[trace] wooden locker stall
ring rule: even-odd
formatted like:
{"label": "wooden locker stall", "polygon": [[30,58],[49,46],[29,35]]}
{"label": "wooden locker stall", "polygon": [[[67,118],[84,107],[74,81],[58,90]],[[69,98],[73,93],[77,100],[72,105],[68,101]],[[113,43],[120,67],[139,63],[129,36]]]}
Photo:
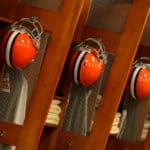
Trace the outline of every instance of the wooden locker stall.
{"label": "wooden locker stall", "polygon": [[[40,150],[51,150],[56,149],[65,150],[69,149],[74,150],[92,150],[90,149],[99,150],[105,150],[107,143],[111,145],[109,149],[132,148],[145,149],[147,150],[149,146],[150,134],[148,136],[143,145],[139,145],[128,142],[120,141],[113,139],[109,141],[109,134],[113,120],[121,100],[122,95],[124,91],[132,64],[136,54],[149,12],[150,0],[133,0],[124,27],[123,31],[119,33],[86,26],[86,19],[89,11],[91,0],[71,0],[73,1],[63,0],[59,9],[54,11],[46,10],[48,9],[39,8],[20,3],[16,0],[11,1],[7,0],[0,3],[0,20],[11,23],[17,19],[23,17],[38,16],[44,28],[44,30],[52,33],[50,42],[49,42],[46,55],[43,61],[42,67],[33,94],[31,102],[23,125],[22,126],[2,121],[0,121],[0,131],[5,134],[0,137],[0,141],[5,142],[3,143],[16,145],[18,150],[33,150],[38,148]],[[74,35],[74,42],[79,42],[87,37],[97,37],[102,39],[106,47],[107,51],[115,54],[115,58],[108,76],[101,103],[96,114],[93,129],[89,136],[84,136],[62,130],[60,125],[56,128],[46,127],[42,135],[42,132],[45,125],[45,121],[51,101],[55,93],[60,77],[73,37]],[[6,13],[9,8],[10,14]]]}
{"label": "wooden locker stall", "polygon": [[[97,28],[94,28],[86,25],[85,21],[88,13],[88,9],[89,0],[85,5],[77,29],[75,36],[75,41],[77,41],[89,37],[95,37],[101,38],[105,45],[107,50],[115,54],[115,59],[111,68],[105,87],[101,103],[95,117],[94,127],[89,136],[84,136],[80,135],[70,132],[62,130],[60,131],[56,147],[62,150],[69,149],[73,150],[80,149],[92,150],[90,149],[99,150],[105,149],[107,144],[111,127],[114,117],[116,113],[124,91],[132,64],[135,57],[146,22],[149,14],[149,10],[150,2],[149,0],[141,1],[140,0],[136,1],[133,0],[131,4],[125,24],[122,32],[113,32]],[[110,141],[112,142],[114,147],[108,147],[108,149],[125,149],[125,148],[129,149],[134,148],[143,149],[143,147],[148,150],[149,144],[149,136],[143,144],[138,144],[125,141],[114,140]],[[145,49],[144,52],[149,54],[148,49]],[[112,141],[115,141],[114,144]]]}
{"label": "wooden locker stall", "polygon": [[66,57],[67,53],[69,49],[78,20],[85,0],[80,1],[72,0],[74,1],[63,0],[59,9],[55,11],[51,11],[47,9],[34,7],[27,4],[24,4],[16,0],[11,1],[12,0],[2,1],[0,3],[1,10],[0,8],[0,20],[2,21],[11,23],[16,20],[22,17],[26,17],[37,16],[43,26],[44,30],[51,33],[51,39],[48,45],[46,54],[43,61],[38,80],[36,83],[36,87],[33,93],[32,99],[29,106],[23,126],[18,125],[8,122],[0,121],[0,128],[1,132],[0,141],[4,143],[12,145],[16,145],[16,149],[21,150],[30,150],[37,149],[38,144],[42,130],[44,126],[47,113],[58,82]]}

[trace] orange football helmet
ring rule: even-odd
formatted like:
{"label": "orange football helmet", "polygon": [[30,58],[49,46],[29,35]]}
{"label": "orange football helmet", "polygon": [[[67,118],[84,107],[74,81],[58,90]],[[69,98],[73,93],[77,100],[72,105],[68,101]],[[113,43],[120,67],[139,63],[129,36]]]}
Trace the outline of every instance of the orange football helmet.
{"label": "orange football helmet", "polygon": [[32,17],[30,18],[23,18],[20,20],[12,24],[10,29],[5,35],[2,44],[2,56],[3,60],[9,67],[16,68],[20,68],[24,67],[32,61],[35,57],[37,53],[38,48],[39,49],[41,37],[43,31],[42,27],[40,23],[36,17]]}
{"label": "orange football helmet", "polygon": [[[106,62],[106,58],[105,49],[103,44],[101,41],[94,38],[88,38],[76,46],[70,59],[69,68],[70,71],[74,81],[76,84],[80,84],[79,83],[84,86],[87,86],[95,82],[101,75],[104,69]],[[97,44],[95,45],[99,47],[97,48],[92,47],[94,46],[90,46],[90,44]]]}
{"label": "orange football helmet", "polygon": [[150,64],[146,63],[146,62],[150,61],[150,58],[146,57],[141,57],[141,58],[133,63],[133,68],[130,78],[129,88],[131,96],[135,99],[142,99],[147,97],[150,96]]}

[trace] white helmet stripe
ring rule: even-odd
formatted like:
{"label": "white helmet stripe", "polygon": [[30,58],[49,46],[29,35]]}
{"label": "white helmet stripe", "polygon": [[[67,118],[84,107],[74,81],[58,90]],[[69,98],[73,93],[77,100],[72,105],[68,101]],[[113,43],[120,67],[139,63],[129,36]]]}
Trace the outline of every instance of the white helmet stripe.
{"label": "white helmet stripe", "polygon": [[81,51],[79,55],[78,54],[74,67],[74,71],[73,69],[74,73],[73,71],[74,80],[76,84],[79,84],[78,77],[79,73],[78,72],[80,71],[79,68],[81,61],[85,54],[86,53],[88,52],[85,51]]}
{"label": "white helmet stripe", "polygon": [[15,38],[18,34],[19,33],[20,33],[19,29],[17,32],[17,30],[15,31],[9,34],[11,35],[8,37],[7,45],[6,43],[5,56],[5,60],[7,64],[9,67],[13,67],[11,63],[11,58],[10,54],[11,56],[11,52],[13,45],[13,41],[14,43]]}
{"label": "white helmet stripe", "polygon": [[141,69],[141,67],[137,67],[133,72],[132,76],[131,77],[130,86],[130,90],[131,96],[135,99],[136,99],[136,95],[135,90],[136,87],[135,86],[136,82],[135,84],[138,73]]}

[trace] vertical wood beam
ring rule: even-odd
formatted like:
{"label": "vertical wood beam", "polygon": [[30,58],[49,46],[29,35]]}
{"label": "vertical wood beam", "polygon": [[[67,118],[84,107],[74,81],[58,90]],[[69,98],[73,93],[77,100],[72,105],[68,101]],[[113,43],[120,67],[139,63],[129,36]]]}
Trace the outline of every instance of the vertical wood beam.
{"label": "vertical wood beam", "polygon": [[88,13],[90,9],[90,7],[92,0],[86,0],[86,2],[85,2],[81,13],[80,18],[78,22],[78,23],[74,37],[73,41],[76,42],[80,42],[82,40],[82,36],[84,32],[84,28],[85,28],[88,15]]}
{"label": "vertical wood beam", "polygon": [[[105,149],[105,146],[107,142],[112,123],[118,108],[128,77],[131,67],[133,61],[144,29],[149,13],[150,0],[137,0],[132,3],[126,22],[124,30],[122,34],[118,48],[116,52],[115,59],[109,74],[104,93],[102,102],[101,103],[98,111],[96,115],[95,123],[93,129],[93,134],[91,134],[91,138],[88,142],[88,149],[92,148],[92,146],[95,146],[95,150],[102,149],[100,150]],[[100,144],[96,144],[96,142],[98,143]]]}
{"label": "vertical wood beam", "polygon": [[54,95],[61,72],[71,43],[77,24],[84,2],[84,0],[80,1],[81,0],[63,0],[62,5],[59,11],[59,15],[58,22],[55,29],[52,34],[51,40],[48,46],[46,55],[43,61],[43,64],[40,73],[39,78],[37,82],[36,87],[33,94],[32,100],[29,106],[24,123],[24,124],[20,132],[17,144],[17,150],[33,150],[37,149],[37,147],[42,130],[45,124],[46,117],[48,112],[51,100]]}
{"label": "vertical wood beam", "polygon": [[[105,149],[105,146],[107,142],[112,123],[116,113],[123,93],[128,77],[131,67],[133,61],[140,41],[149,13],[150,0],[137,0],[132,3],[126,22],[124,30],[122,34],[118,48],[116,52],[115,59],[109,74],[104,93],[103,98],[98,111],[96,115],[95,123],[93,129],[93,134],[91,134],[91,138],[88,142],[88,149],[92,148],[94,145],[95,149],[95,150],[102,149],[100,150]],[[100,144],[95,144],[98,143]]]}

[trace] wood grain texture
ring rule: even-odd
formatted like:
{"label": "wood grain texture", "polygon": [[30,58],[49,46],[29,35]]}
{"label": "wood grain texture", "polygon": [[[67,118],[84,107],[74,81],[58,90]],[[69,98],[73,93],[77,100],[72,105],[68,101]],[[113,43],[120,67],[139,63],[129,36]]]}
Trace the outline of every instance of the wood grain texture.
{"label": "wood grain texture", "polygon": [[85,1],[84,6],[81,13],[78,23],[74,37],[73,41],[76,42],[81,42],[79,41],[84,40],[82,39],[82,35],[84,32],[84,28],[85,28],[88,15],[88,14],[92,0],[86,0],[86,3]]}
{"label": "wood grain texture", "polygon": [[1,0],[0,3],[0,19],[1,21],[12,22],[15,20],[16,14],[17,0],[10,0],[12,1],[8,0],[4,0],[6,1]]}
{"label": "wood grain texture", "polygon": [[[42,8],[35,7],[30,5],[20,3],[16,0],[11,0],[13,1],[7,0],[5,1],[0,1],[0,8],[1,6],[0,13],[0,20],[3,21],[11,23],[23,17],[27,17],[36,16],[38,17],[45,30],[50,32],[54,31],[55,28],[57,23],[58,23],[58,18],[59,10],[55,11],[50,10]],[[9,14],[8,12],[9,9]]]}
{"label": "wood grain texture", "polygon": [[0,136],[0,141],[3,143],[12,145],[16,145],[16,144],[18,137],[21,127],[20,125],[13,124],[9,122],[1,121],[0,122],[0,131],[3,131],[4,133],[4,135],[2,136]]}
{"label": "wood grain texture", "polygon": [[142,148],[142,144],[129,142],[130,141],[120,140],[116,139],[115,137],[111,137],[108,142],[108,144],[106,148],[106,150],[125,150],[126,149],[133,150],[131,149],[136,150],[141,150]]}
{"label": "wood grain texture", "polygon": [[26,4],[34,6],[40,8],[51,10],[58,10],[61,3],[61,0],[43,0],[45,1],[41,0],[20,0],[20,2]]}
{"label": "wood grain texture", "polygon": [[20,3],[18,4],[17,5],[17,10],[16,19],[21,19],[19,18],[26,17],[37,16],[41,23],[44,29],[49,32],[53,32],[58,23],[58,20],[59,10],[57,11],[53,11],[41,8],[39,8],[25,4]]}
{"label": "wood grain texture", "polygon": [[[96,115],[94,127],[90,135],[86,137],[64,131],[60,131],[61,130],[56,128],[54,129],[48,128],[43,137],[44,144],[49,143],[48,147],[44,145],[44,150],[48,149],[50,150],[54,150],[57,141],[57,147],[63,150],[71,149],[72,150],[104,150],[109,136],[109,132],[121,98],[128,76],[130,69],[136,53],[136,50],[140,41],[149,11],[150,1],[148,0],[134,0],[130,9],[128,17],[126,21],[125,27],[122,33],[114,33],[87,27],[83,28],[88,4],[84,9],[86,11],[81,15],[81,13],[85,0],[72,0],[71,2],[68,0],[63,0],[60,10],[55,12],[22,4],[18,4],[17,0],[6,0],[4,1],[0,1],[0,20],[11,22],[21,17],[28,17],[34,15],[38,16],[46,31],[52,32],[52,36],[47,51],[36,86],[27,114],[25,121],[23,126],[18,126],[10,123],[0,122],[0,127],[8,132],[8,136],[0,138],[1,141],[10,144],[17,145],[17,150],[32,150],[36,149],[43,129],[50,104],[55,92],[66,58],[78,21],[80,16],[84,19],[79,24],[77,39],[81,37],[80,31],[81,33],[83,30],[82,38],[92,35],[103,39],[109,50],[115,53],[115,60],[112,67],[106,84],[102,101]],[[143,148],[149,148],[150,138],[150,134],[149,134]],[[60,132],[59,139],[57,140],[59,132]],[[43,149],[41,145],[41,150]]]}
{"label": "wood grain texture", "polygon": [[150,129],[149,131],[145,141],[143,145],[143,150],[148,150],[150,147]]}
{"label": "wood grain texture", "polygon": [[82,38],[83,39],[89,37],[93,37],[102,39],[103,42],[106,48],[106,51],[113,52],[111,53],[116,53],[120,40],[121,36],[122,33],[109,31],[98,28],[91,27],[85,26],[83,31]]}

